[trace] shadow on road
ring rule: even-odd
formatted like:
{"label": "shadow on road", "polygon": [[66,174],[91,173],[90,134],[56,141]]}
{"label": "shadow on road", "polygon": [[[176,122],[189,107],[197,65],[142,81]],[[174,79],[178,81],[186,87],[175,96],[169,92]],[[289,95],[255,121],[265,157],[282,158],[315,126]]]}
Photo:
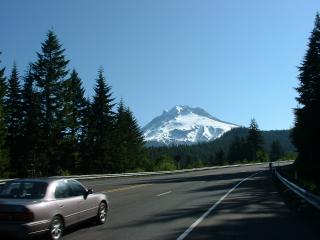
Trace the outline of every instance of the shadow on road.
{"label": "shadow on road", "polygon": [[[187,239],[247,239],[260,239],[264,240],[275,239],[319,239],[318,229],[320,221],[319,215],[319,211],[315,210],[311,216],[307,211],[291,211],[284,203],[271,178],[271,174],[267,171],[246,182],[233,194],[224,201],[219,207],[216,212],[210,215],[208,220],[198,226],[190,235]],[[205,191],[209,189],[201,189]]]}
{"label": "shadow on road", "polygon": [[[148,179],[144,180],[145,183],[155,184],[168,183],[173,183],[194,182],[198,182],[205,181],[209,182],[214,181],[235,180],[242,180],[242,179],[247,177],[257,171],[248,171],[246,172],[226,173],[222,173],[212,172],[209,174],[207,173],[203,175],[184,177],[170,176],[166,175],[164,179],[152,179],[148,180]],[[202,173],[196,172],[200,175]]]}
{"label": "shadow on road", "polygon": [[[251,179],[244,182],[230,195],[200,224],[191,232],[187,239],[217,239],[221,240],[230,239],[238,239],[242,240],[255,239],[263,240],[278,239],[319,239],[318,231],[320,215],[318,214],[309,215],[304,212],[290,211],[279,193],[272,180],[270,172],[266,170]],[[170,212],[164,212],[152,215],[143,220],[131,222],[130,227],[142,228],[152,225],[167,224],[171,222],[173,224],[190,217],[189,226],[206,212],[215,202],[208,204],[200,204],[187,208],[180,208]],[[235,180],[228,183],[220,184],[197,188],[190,191],[190,193],[207,193],[215,196],[215,191],[220,191],[220,196],[222,196],[220,189],[226,192],[238,182],[252,173],[245,173],[241,173],[209,175],[178,179],[173,178],[169,179],[158,180],[152,183],[184,182],[200,181]],[[187,229],[177,228],[175,232],[171,232],[165,239],[175,239]],[[114,227],[120,229],[126,225]]]}

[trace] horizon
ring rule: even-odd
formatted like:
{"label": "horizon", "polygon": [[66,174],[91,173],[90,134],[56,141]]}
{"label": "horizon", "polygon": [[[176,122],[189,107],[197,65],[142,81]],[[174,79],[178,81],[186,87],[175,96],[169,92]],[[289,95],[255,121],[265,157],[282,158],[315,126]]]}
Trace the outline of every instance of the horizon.
{"label": "horizon", "polygon": [[3,33],[0,41],[1,67],[6,67],[6,75],[9,75],[15,60],[21,77],[24,73],[29,62],[34,61],[48,30],[53,29],[64,48],[66,57],[71,60],[69,66],[70,70],[75,67],[83,81],[87,96],[92,96],[96,77],[100,65],[104,68],[107,82],[111,87],[117,104],[122,97],[126,105],[130,107],[142,128],[163,111],[177,105],[187,105],[193,107],[200,107],[216,118],[242,126],[248,126],[252,118],[256,119],[261,130],[277,130],[290,129],[294,123],[293,109],[297,106],[295,89],[298,85],[298,67],[302,61],[306,51],[309,37],[313,27],[316,12],[320,10],[320,1],[311,0],[306,4],[301,0],[269,1],[264,3],[249,0],[240,2],[226,1],[136,1],[97,1],[93,4],[85,1],[57,1],[53,2],[36,0],[28,1],[6,0],[1,3],[5,10],[0,16],[0,25]]}

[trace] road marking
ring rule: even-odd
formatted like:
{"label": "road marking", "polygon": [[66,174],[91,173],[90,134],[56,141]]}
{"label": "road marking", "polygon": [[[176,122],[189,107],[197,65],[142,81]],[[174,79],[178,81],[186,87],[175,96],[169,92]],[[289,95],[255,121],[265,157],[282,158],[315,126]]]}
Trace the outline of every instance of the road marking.
{"label": "road marking", "polygon": [[169,192],[165,192],[157,195],[158,197],[172,193],[172,191],[167,191]]}
{"label": "road marking", "polygon": [[111,182],[109,183],[105,183],[91,184],[92,185],[87,184],[89,185],[85,184],[85,185],[89,187],[91,187],[100,186],[107,185],[120,184],[125,182]]}
{"label": "road marking", "polygon": [[98,183],[94,184],[85,184],[84,182],[84,186],[85,185],[88,187],[102,186],[105,185],[122,184],[126,184],[127,183],[129,184],[130,182],[126,180],[121,180],[123,181],[111,182]]}
{"label": "road marking", "polygon": [[153,184],[138,184],[140,185],[135,185],[127,187],[112,189],[104,191],[104,193],[109,193],[123,191],[134,189],[139,188],[146,187],[151,185]]}
{"label": "road marking", "polygon": [[182,240],[186,238],[194,228],[204,220],[222,201],[232,192],[242,183],[250,178],[251,178],[263,171],[259,171],[242,180],[238,183],[232,188],[223,196],[213,205],[196,221],[183,233],[175,240]]}

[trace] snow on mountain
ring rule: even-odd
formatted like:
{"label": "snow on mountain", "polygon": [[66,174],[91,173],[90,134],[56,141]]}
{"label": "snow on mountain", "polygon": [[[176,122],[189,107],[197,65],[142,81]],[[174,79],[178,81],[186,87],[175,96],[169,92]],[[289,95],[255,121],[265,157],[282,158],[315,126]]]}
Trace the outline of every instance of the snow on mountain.
{"label": "snow on mountain", "polygon": [[200,108],[193,108],[186,106],[177,105],[168,111],[163,111],[162,115],[155,118],[142,129],[144,134],[145,141],[150,145],[192,144],[200,142],[206,142],[221,137],[226,132],[234,128],[238,127],[237,125],[225,122],[213,117],[204,110]]}

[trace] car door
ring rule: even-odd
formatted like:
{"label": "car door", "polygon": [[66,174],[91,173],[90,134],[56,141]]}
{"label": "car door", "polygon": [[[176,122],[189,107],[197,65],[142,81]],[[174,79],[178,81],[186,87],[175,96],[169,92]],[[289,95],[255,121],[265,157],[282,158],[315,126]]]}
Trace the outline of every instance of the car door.
{"label": "car door", "polygon": [[55,193],[54,194],[59,210],[59,213],[64,217],[65,223],[67,226],[75,223],[79,221],[79,213],[80,215],[79,207],[80,197],[74,197],[70,188],[68,184],[67,180],[61,180],[56,183]]}
{"label": "car door", "polygon": [[90,218],[96,215],[97,213],[98,204],[95,198],[92,194],[88,194],[87,189],[81,184],[77,181],[73,180],[68,180],[68,184],[71,190],[74,197],[79,197],[79,203],[78,201],[79,207],[79,216],[82,220]]}

